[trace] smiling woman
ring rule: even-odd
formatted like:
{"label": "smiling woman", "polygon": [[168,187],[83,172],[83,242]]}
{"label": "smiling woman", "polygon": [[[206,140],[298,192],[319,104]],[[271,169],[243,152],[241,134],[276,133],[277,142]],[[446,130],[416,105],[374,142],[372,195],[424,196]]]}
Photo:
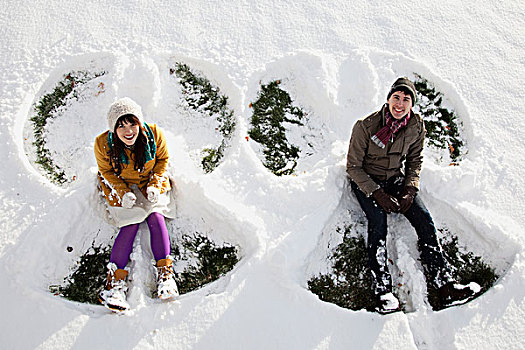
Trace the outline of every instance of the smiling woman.
{"label": "smiling woman", "polygon": [[125,115],[120,118],[117,126],[116,133],[118,137],[125,145],[129,147],[133,146],[138,137],[140,126],[139,128],[139,123],[138,118],[132,115]]}
{"label": "smiling woman", "polygon": [[157,275],[157,293],[160,299],[171,299],[179,294],[174,278],[169,235],[164,217],[173,218],[175,210],[171,190],[172,186],[166,172],[169,157],[164,136],[160,129],[154,124],[148,124],[143,121],[142,108],[134,101],[127,97],[118,100],[112,104],[107,115],[108,123],[108,130],[97,137],[95,143],[95,154],[99,171],[99,181],[110,212],[120,230],[112,249],[108,271],[106,289],[99,294],[100,301],[111,310],[122,311],[129,309],[129,305],[126,300],[127,286],[126,280],[129,272],[126,268],[133,248],[133,244],[141,222],[146,221],[150,230],[151,248],[156,261]]}

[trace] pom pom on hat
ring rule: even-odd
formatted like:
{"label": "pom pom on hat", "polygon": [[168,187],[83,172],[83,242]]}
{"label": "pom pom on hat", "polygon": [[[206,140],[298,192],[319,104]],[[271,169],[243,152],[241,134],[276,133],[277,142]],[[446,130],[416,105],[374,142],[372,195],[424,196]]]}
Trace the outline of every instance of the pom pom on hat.
{"label": "pom pom on hat", "polygon": [[107,115],[108,125],[109,131],[114,132],[117,121],[120,117],[124,115],[131,114],[137,117],[142,125],[144,122],[141,107],[135,101],[128,97],[124,97],[116,101],[111,105]]}
{"label": "pom pom on hat", "polygon": [[406,77],[399,77],[393,84],[387,96],[387,101],[393,93],[397,91],[399,91],[404,88],[410,93],[412,100],[412,106],[414,106],[417,100],[417,95],[415,87],[412,81],[411,81]]}

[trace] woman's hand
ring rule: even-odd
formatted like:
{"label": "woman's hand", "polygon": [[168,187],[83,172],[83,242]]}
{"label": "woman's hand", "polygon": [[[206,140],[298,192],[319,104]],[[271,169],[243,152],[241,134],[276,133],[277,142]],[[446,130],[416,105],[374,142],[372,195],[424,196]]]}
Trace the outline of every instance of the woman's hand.
{"label": "woman's hand", "polygon": [[136,199],[136,197],[134,193],[132,192],[126,192],[122,198],[122,207],[127,208],[131,208],[135,205]]}
{"label": "woman's hand", "polygon": [[154,187],[148,187],[146,191],[147,193],[147,197],[150,202],[155,203],[158,201],[160,195],[160,191],[158,188]]}

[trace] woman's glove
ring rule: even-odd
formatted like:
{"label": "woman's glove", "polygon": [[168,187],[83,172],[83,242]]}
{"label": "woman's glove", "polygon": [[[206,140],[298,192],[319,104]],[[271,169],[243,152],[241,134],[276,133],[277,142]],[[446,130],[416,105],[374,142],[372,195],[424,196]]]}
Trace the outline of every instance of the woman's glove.
{"label": "woman's glove", "polygon": [[411,206],[417,192],[417,188],[416,188],[412,186],[408,186],[406,187],[405,187],[399,199],[399,205],[400,207],[399,212],[401,213],[405,213]]}
{"label": "woman's glove", "polygon": [[134,193],[132,192],[126,192],[122,198],[122,207],[127,208],[131,208],[134,206],[136,201],[136,197]]}
{"label": "woman's glove", "polygon": [[160,194],[160,189],[159,189],[155,187],[148,187],[146,191],[147,193],[147,197],[150,202],[155,203],[158,201]]}
{"label": "woman's glove", "polygon": [[395,212],[399,211],[399,204],[396,198],[386,193],[383,188],[379,188],[379,189],[373,192],[372,195],[373,197],[380,206],[388,213]]}

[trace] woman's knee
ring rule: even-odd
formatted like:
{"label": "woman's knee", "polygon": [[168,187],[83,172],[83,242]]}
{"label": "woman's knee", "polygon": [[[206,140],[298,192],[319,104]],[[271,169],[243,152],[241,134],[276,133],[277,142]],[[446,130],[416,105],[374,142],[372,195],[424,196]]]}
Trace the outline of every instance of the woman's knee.
{"label": "woman's knee", "polygon": [[148,216],[146,220],[148,224],[158,224],[159,222],[163,222],[165,218],[164,217],[161,213],[155,212],[153,212]]}

